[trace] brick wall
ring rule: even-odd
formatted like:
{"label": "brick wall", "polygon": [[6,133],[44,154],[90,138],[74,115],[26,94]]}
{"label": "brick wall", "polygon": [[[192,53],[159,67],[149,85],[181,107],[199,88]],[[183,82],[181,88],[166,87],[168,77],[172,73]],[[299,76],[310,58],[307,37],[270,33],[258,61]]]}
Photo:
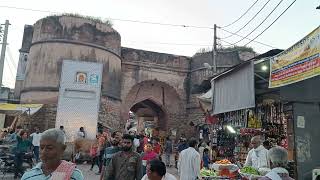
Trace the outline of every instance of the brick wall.
{"label": "brick wall", "polygon": [[103,126],[110,128],[113,130],[118,130],[123,129],[119,127],[123,127],[123,124],[120,124],[120,104],[121,104],[119,100],[116,100],[112,98],[106,97],[102,97],[101,100],[100,106],[99,117],[98,122],[103,124]]}
{"label": "brick wall", "polygon": [[[57,105],[55,104],[45,104],[40,110],[31,116],[26,115],[22,115],[19,119],[18,125],[22,125],[24,129],[27,129],[33,131],[34,126],[35,127],[40,127],[40,130],[43,131],[50,128],[54,128],[55,126],[57,109]],[[119,130],[120,128],[120,102],[121,101],[106,97],[102,97],[101,100],[98,123],[99,122],[101,123],[105,126],[110,128],[114,130]]]}
{"label": "brick wall", "polygon": [[33,131],[34,127],[39,127],[41,131],[43,131],[50,128],[54,128],[55,126],[56,115],[57,109],[57,105],[55,104],[45,104],[39,111],[34,114],[30,116],[29,116],[25,114],[20,117],[17,125],[22,125],[23,128],[28,130]]}

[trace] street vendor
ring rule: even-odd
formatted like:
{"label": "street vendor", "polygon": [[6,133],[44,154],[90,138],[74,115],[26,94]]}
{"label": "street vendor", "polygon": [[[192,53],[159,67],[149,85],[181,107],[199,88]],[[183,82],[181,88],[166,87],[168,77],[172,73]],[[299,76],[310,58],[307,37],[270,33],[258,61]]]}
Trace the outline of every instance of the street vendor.
{"label": "street vendor", "polygon": [[263,177],[258,180],[292,180],[294,179],[289,176],[289,172],[285,169],[288,163],[288,153],[286,149],[282,147],[278,146],[274,147],[269,150],[269,158],[272,170]]}
{"label": "street vendor", "polygon": [[262,145],[262,141],[260,136],[256,136],[251,139],[251,144],[253,148],[249,151],[247,156],[246,161],[244,166],[250,166],[256,169],[263,168],[269,168],[268,157],[268,150]]}

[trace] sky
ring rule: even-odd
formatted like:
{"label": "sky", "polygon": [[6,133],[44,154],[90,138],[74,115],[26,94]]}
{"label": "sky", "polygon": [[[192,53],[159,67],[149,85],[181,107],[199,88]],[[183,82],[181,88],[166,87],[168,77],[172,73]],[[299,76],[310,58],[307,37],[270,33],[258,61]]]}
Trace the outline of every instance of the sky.
{"label": "sky", "polygon": [[[114,29],[120,33],[122,46],[152,51],[161,52],[179,55],[192,56],[202,48],[212,48],[214,31],[210,28],[217,24],[218,27],[222,27],[231,23],[238,19],[253,3],[257,2],[240,20],[230,26],[222,28],[231,32],[236,32],[241,28],[265,5],[264,9],[244,28],[236,34],[243,36],[248,36],[248,38],[254,38],[269,26],[294,0],[93,0],[89,1],[79,0],[57,0],[51,1],[27,0],[1,0],[0,7],[0,24],[4,23],[8,19],[11,24],[9,28],[7,52],[4,67],[3,84],[8,87],[14,88],[16,72],[18,63],[19,51],[21,47],[24,24],[32,25],[38,20],[46,16],[55,14],[52,12],[63,13],[74,13],[98,17],[102,19],[111,19]],[[314,29],[320,25],[320,11],[315,8],[320,5],[320,0],[297,0],[268,30],[267,30],[255,40],[271,46],[271,47],[252,42],[246,46],[252,47],[258,53],[263,53],[273,48],[287,49]],[[117,20],[117,19],[128,20],[133,20],[159,23],[203,27],[210,27],[208,28],[197,28],[177,26],[168,26],[145,23],[137,23]],[[242,39],[242,38],[235,35],[222,40],[232,44]],[[218,28],[217,33],[218,38],[223,38],[229,36],[230,34]],[[12,7],[46,11],[51,12],[45,12],[33,11],[9,8],[7,7]],[[280,1],[281,3],[263,23],[262,22]],[[250,41],[245,39],[236,44],[239,46],[246,44]],[[218,43],[225,47],[230,45],[219,40]],[[251,35],[247,35],[252,31]]]}

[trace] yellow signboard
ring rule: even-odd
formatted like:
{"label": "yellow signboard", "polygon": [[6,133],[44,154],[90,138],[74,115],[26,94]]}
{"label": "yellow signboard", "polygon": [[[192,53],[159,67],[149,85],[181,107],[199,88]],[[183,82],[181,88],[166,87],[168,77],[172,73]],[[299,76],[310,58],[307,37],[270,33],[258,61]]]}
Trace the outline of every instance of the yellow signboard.
{"label": "yellow signboard", "polygon": [[298,82],[310,78],[320,75],[320,26],[317,28],[304,38],[294,45],[288,49],[275,56],[270,59],[270,73],[269,88],[274,88],[283,86]]}
{"label": "yellow signboard", "polygon": [[39,110],[43,105],[41,104],[14,104],[4,103],[0,103],[0,111],[18,111],[22,113],[29,111],[28,112],[28,114],[32,115],[33,114]]}

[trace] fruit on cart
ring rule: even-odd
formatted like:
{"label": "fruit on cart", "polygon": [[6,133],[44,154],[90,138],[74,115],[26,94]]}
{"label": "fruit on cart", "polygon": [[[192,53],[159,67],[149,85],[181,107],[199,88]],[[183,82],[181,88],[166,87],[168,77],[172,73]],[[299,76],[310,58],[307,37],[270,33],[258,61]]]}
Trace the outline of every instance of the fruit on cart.
{"label": "fruit on cart", "polygon": [[259,170],[257,170],[254,168],[249,166],[245,166],[247,167],[244,167],[240,170],[242,174],[243,173],[255,175],[260,175],[258,171]]}
{"label": "fruit on cart", "polygon": [[233,164],[227,159],[222,159],[224,160],[216,161],[216,164]]}
{"label": "fruit on cart", "polygon": [[210,176],[208,177],[217,176],[217,174],[212,170],[204,169],[204,168],[200,170],[200,175],[203,177],[207,177]]}

